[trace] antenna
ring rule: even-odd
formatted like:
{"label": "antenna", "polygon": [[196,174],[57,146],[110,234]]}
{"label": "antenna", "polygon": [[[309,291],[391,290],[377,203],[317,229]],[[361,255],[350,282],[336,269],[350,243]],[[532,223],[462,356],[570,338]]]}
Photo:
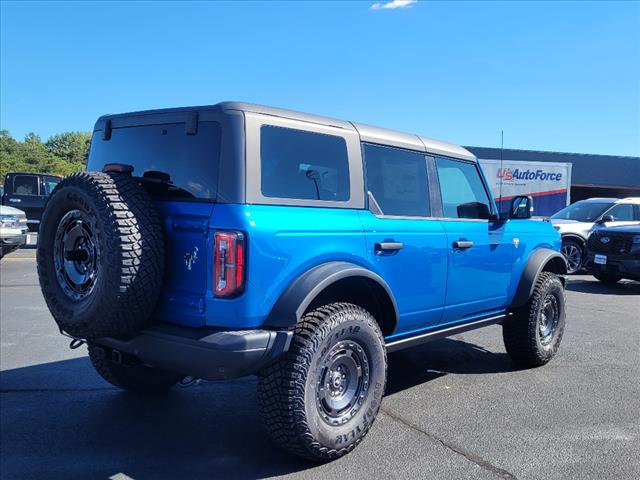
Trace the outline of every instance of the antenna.
{"label": "antenna", "polygon": [[499,211],[503,209],[502,204],[502,187],[504,174],[503,165],[503,160],[504,138],[504,132],[505,131],[501,130],[501,138],[500,161],[500,172],[499,199]]}

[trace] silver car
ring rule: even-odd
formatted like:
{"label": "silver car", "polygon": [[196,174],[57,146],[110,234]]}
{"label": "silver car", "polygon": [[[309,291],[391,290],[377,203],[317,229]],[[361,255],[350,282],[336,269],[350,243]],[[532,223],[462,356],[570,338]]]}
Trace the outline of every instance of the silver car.
{"label": "silver car", "polygon": [[28,231],[26,214],[21,210],[8,206],[0,205],[0,258],[14,250],[26,244]]}
{"label": "silver car", "polygon": [[596,224],[610,226],[625,225],[640,221],[640,197],[631,197],[623,199],[607,198],[592,198],[576,202],[566,207],[550,217],[551,222],[556,230],[562,235],[562,251],[567,260],[568,266],[568,273],[575,273],[583,267],[586,251],[586,243],[588,235]]}

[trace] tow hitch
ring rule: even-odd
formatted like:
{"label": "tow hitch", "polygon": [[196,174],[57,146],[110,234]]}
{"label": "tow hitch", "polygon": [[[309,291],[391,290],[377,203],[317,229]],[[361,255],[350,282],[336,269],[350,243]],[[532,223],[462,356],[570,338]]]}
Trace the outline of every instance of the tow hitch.
{"label": "tow hitch", "polygon": [[61,329],[59,329],[59,330],[62,335],[71,339],[69,346],[70,349],[76,349],[87,343],[84,339],[78,338],[70,335],[65,332]]}

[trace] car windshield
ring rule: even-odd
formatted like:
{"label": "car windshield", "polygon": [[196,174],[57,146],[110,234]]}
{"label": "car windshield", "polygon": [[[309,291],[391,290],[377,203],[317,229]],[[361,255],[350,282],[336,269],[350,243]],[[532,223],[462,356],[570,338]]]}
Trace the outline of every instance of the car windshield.
{"label": "car windshield", "polygon": [[605,211],[613,205],[613,202],[594,202],[580,201],[568,206],[551,216],[552,219],[560,219],[573,220],[581,222],[593,222]]}

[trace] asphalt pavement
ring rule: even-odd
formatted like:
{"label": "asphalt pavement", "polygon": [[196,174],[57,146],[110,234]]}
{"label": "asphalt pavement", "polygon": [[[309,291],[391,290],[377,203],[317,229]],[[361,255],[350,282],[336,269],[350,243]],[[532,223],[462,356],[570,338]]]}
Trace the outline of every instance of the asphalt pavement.
{"label": "asphalt pavement", "polygon": [[33,250],[20,250],[5,257],[0,264],[0,475],[1,479],[110,478],[116,479],[211,478],[264,478],[269,477],[341,479],[378,478],[471,479],[640,479],[640,283],[627,281],[610,288],[585,275],[571,277],[567,292],[568,325],[557,357],[545,367],[529,370],[517,370],[506,355],[498,325],[389,355],[388,389],[378,418],[366,440],[346,458],[320,466],[287,455],[272,445],[260,426],[256,409],[255,378],[198,383],[155,398],[141,397],[112,388],[92,370],[85,347],[70,351],[69,341],[58,333],[38,287]]}

